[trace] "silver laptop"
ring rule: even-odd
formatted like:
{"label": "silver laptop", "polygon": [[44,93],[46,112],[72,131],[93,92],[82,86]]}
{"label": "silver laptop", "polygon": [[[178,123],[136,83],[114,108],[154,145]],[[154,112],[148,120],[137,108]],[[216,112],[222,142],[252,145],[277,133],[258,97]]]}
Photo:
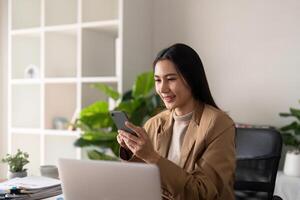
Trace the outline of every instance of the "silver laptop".
{"label": "silver laptop", "polygon": [[156,200],[161,199],[160,179],[158,166],[153,165],[138,163],[117,162],[111,161],[98,161],[84,160],[64,159],[60,159],[58,165],[60,178],[62,182],[63,195],[65,200]]}

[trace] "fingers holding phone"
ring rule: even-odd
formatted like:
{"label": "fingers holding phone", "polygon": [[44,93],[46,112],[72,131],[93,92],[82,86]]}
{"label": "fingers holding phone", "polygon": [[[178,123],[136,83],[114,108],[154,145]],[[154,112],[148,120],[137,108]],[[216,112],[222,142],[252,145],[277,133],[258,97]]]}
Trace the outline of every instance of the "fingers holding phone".
{"label": "fingers holding phone", "polygon": [[127,132],[131,134],[136,135],[136,133],[130,129],[125,125],[125,122],[128,121],[128,117],[127,117],[126,113],[125,113],[121,111],[111,111],[110,113],[111,117],[113,120],[116,126],[119,131],[118,130],[117,140],[120,145],[121,146],[126,149],[129,149],[126,144],[124,140],[124,137],[121,136],[120,131],[121,130]]}
{"label": "fingers holding phone", "polygon": [[117,135],[117,140],[121,147],[122,147],[128,150],[129,149],[126,144],[124,140],[120,134]]}
{"label": "fingers holding phone", "polygon": [[156,163],[159,157],[159,156],[155,151],[151,142],[144,128],[137,126],[136,126],[128,121],[127,115],[123,112],[119,111],[111,111],[111,116],[114,122],[118,129],[118,133],[117,140],[118,142],[123,148],[128,149],[135,155],[146,162],[151,163]]}

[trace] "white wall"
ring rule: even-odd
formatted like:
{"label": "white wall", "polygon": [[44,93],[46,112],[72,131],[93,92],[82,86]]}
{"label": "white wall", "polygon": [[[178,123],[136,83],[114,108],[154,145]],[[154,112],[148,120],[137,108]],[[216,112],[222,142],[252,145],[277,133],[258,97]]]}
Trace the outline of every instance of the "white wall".
{"label": "white wall", "polygon": [[229,113],[236,122],[259,124],[267,124],[279,126],[287,122],[278,116],[279,112],[288,110],[290,106],[300,107],[298,103],[300,86],[300,0],[242,0],[228,0],[224,1],[210,0],[156,0],[153,8],[154,43],[153,54],[170,44],[177,42],[183,42],[191,45],[201,55],[213,95],[218,105]]}
{"label": "white wall", "polygon": [[[7,50],[7,11],[6,7],[7,5],[7,1],[0,0],[0,158],[1,158],[5,155],[7,147],[6,144],[7,144],[6,133],[5,119],[6,107],[4,106],[6,101],[5,99],[6,85],[6,77],[7,53],[6,48]],[[6,173],[6,168],[1,162],[0,167],[0,178],[1,178],[5,177]]]}
{"label": "white wall", "polygon": [[152,46],[153,40],[152,36],[153,30],[152,26],[153,6],[153,1],[149,0],[128,0],[124,1],[123,26],[123,90],[124,92],[131,89],[137,75],[143,72],[152,70],[151,66],[152,60]]}

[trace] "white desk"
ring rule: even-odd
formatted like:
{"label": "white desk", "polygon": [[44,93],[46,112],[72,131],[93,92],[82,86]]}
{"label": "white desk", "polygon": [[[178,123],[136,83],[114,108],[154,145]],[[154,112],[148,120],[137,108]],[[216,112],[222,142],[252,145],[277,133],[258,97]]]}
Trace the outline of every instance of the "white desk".
{"label": "white desk", "polygon": [[285,175],[282,171],[279,171],[277,174],[276,182],[275,186],[274,195],[278,195],[279,196],[284,200],[300,200],[300,177],[294,177]]}
{"label": "white desk", "polygon": [[62,194],[57,196],[56,196],[45,199],[43,200],[64,200],[64,198]]}

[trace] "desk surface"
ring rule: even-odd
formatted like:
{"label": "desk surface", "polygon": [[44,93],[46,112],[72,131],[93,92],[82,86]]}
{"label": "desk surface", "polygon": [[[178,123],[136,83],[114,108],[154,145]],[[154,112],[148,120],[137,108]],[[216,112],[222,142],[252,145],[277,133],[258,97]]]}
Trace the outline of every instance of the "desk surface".
{"label": "desk surface", "polygon": [[279,171],[277,174],[276,182],[275,186],[274,195],[277,195],[281,197],[282,199],[287,200],[299,200],[300,198],[300,177],[296,177],[290,176],[285,175],[282,171]]}

